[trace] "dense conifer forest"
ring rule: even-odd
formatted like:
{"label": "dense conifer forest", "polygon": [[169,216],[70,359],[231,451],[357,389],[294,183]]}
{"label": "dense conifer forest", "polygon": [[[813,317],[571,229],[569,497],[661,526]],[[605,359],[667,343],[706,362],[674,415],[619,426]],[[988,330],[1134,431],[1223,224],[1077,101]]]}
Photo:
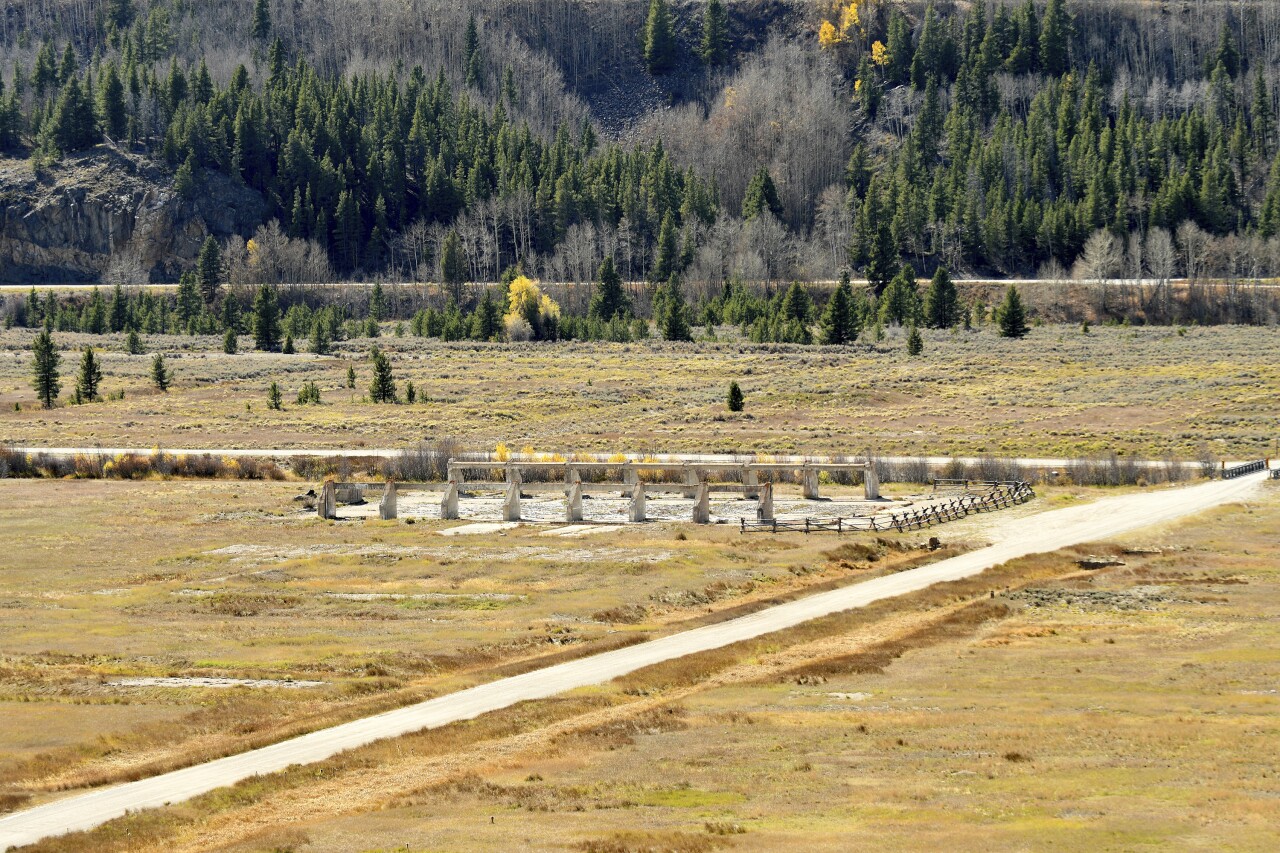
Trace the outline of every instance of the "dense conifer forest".
{"label": "dense conifer forest", "polygon": [[1280,270],[1279,4],[1262,2],[1035,0],[791,2],[518,0],[512,3],[234,0],[213,5],[171,0],[47,0],[10,6],[0,18],[0,147],[38,172],[108,145],[164,163],[178,194],[201,194],[212,172],[232,178],[264,198],[266,237],[221,245],[221,278],[233,282],[324,277],[458,282],[511,280],[514,269],[550,281],[595,281],[606,257],[622,279],[664,285],[674,276],[723,301],[725,284],[866,277],[878,296],[901,273],[1056,278],[1262,277]]}

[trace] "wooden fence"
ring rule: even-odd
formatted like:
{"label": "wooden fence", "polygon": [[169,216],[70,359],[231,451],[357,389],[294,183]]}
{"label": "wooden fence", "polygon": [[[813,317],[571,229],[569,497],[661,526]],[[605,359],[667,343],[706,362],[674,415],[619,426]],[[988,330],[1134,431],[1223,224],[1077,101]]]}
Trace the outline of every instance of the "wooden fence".
{"label": "wooden fence", "polygon": [[994,511],[1024,503],[1035,496],[1032,487],[1026,482],[973,484],[986,489],[983,493],[970,492],[917,509],[873,516],[816,520],[807,518],[795,520],[770,519],[755,521],[740,519],[741,533],[766,532],[800,532],[807,533],[830,531],[841,533],[848,531],[882,531],[895,530],[901,532],[920,529],[963,518],[971,514]]}

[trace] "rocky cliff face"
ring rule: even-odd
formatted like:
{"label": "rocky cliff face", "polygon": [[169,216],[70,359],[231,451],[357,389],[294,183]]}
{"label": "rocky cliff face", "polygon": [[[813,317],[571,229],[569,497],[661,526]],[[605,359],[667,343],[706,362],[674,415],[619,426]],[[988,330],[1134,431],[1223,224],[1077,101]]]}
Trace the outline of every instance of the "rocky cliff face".
{"label": "rocky cliff face", "polygon": [[262,221],[266,210],[262,196],[222,175],[207,171],[190,198],[182,198],[173,190],[171,173],[146,159],[103,146],[34,172],[29,161],[0,159],[0,284],[97,282],[112,263],[113,256],[131,260],[122,267],[139,269],[153,281],[172,281],[192,264],[208,234],[224,239],[236,233],[248,237]]}

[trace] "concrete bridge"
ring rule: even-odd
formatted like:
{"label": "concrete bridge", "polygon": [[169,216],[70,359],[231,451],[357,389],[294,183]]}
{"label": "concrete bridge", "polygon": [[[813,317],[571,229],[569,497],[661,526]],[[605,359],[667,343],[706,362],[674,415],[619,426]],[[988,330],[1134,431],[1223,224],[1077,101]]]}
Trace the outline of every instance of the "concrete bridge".
{"label": "concrete bridge", "polygon": [[[336,504],[362,498],[365,491],[381,491],[379,518],[397,518],[397,495],[400,490],[442,491],[441,518],[460,519],[460,496],[467,491],[481,489],[503,490],[503,520],[520,521],[523,494],[552,493],[565,495],[565,521],[572,523],[583,521],[583,495],[619,493],[629,498],[628,519],[632,522],[646,521],[645,497],[676,492],[693,500],[692,522],[710,524],[710,495],[722,493],[737,494],[758,501],[757,520],[773,520],[773,475],[788,473],[799,474],[805,500],[819,500],[820,473],[862,473],[866,500],[880,500],[879,483],[874,464],[867,462],[714,462],[500,461],[451,459],[447,466],[447,483],[400,485],[393,481],[382,484],[324,482],[317,504],[317,514],[322,518],[336,518]],[[678,473],[680,483],[645,482],[645,472]],[[467,472],[501,473],[501,479],[467,480]],[[618,471],[621,481],[590,480],[590,474],[607,474]],[[540,475],[537,480],[527,483],[525,474]]]}

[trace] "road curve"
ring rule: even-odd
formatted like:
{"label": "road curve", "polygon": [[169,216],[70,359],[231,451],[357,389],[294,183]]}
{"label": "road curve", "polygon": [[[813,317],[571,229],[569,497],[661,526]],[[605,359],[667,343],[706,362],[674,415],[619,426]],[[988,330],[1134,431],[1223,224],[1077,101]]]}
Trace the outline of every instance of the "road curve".
{"label": "road curve", "polygon": [[266,747],[146,779],[76,795],[0,818],[0,850],[36,842],[47,837],[91,828],[127,813],[178,802],[255,775],[272,773],[293,765],[315,762],[371,742],[474,717],[524,701],[548,697],[571,689],[603,682],[650,665],[786,629],[806,621],[980,573],[985,569],[1028,554],[1051,551],[1083,542],[1103,540],[1134,529],[1167,522],[1246,497],[1266,476],[1260,473],[1228,481],[1215,481],[1189,487],[1128,494],[1030,516],[1005,526],[1001,540],[991,546],[930,565],[803,598],[734,619],[484,684],[431,700],[318,731]]}

